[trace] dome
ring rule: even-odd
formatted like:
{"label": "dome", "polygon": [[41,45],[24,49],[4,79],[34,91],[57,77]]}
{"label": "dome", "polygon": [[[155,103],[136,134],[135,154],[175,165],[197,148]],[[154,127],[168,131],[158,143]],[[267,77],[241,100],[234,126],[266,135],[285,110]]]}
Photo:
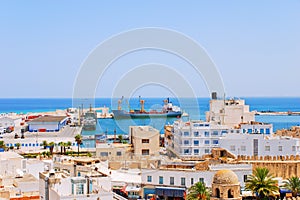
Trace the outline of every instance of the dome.
{"label": "dome", "polygon": [[226,170],[220,170],[216,172],[213,178],[213,183],[216,184],[239,184],[238,178],[236,174],[231,170],[224,169]]}

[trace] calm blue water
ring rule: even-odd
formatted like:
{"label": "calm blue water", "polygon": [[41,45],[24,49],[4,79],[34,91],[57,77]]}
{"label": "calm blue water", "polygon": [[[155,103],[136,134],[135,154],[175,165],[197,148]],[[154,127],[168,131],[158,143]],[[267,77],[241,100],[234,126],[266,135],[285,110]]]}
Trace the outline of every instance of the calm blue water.
{"label": "calm blue water", "polygon": [[[0,113],[16,112],[19,113],[53,111],[57,109],[64,109],[72,107],[72,99],[0,99]],[[116,121],[113,119],[99,119],[99,125],[96,131],[87,131],[82,133],[85,135],[90,135],[99,134],[107,131],[108,134],[113,134],[115,129],[118,134],[126,134],[128,131],[128,126],[133,125],[151,125],[161,130],[164,124],[168,123],[172,124],[175,119],[148,119],[120,120]],[[250,110],[265,111],[296,111],[300,112],[300,98],[243,98],[246,100],[246,104],[250,105]],[[189,117],[186,117],[182,120],[197,119],[205,120],[205,113],[209,108],[209,98],[188,99],[190,98],[172,99],[169,100],[172,101],[174,105],[179,105],[185,112],[189,113]],[[262,122],[273,123],[274,127],[274,130],[285,128],[300,124],[300,116],[256,116],[256,120]],[[160,110],[163,103],[163,98],[145,98],[145,109],[155,109]],[[104,106],[116,109],[118,99],[99,98],[94,101],[97,108]],[[130,109],[139,108],[139,98],[129,99]],[[90,103],[88,100],[83,100],[79,103],[85,107],[89,107]],[[122,106],[124,109],[128,109],[128,105],[124,99]]]}

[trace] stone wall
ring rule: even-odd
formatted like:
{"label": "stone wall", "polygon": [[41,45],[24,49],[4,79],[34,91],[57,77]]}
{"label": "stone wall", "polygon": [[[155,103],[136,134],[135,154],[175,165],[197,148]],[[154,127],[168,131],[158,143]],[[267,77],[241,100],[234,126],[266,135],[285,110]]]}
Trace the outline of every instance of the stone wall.
{"label": "stone wall", "polygon": [[295,176],[299,177],[300,175],[300,156],[298,155],[295,156],[293,155],[289,156],[264,156],[266,157],[258,156],[238,156],[237,160],[240,163],[248,164],[252,164],[252,168],[254,169],[258,167],[263,167],[268,168],[273,175],[273,176],[277,177],[281,177],[284,179],[291,178],[289,177]]}

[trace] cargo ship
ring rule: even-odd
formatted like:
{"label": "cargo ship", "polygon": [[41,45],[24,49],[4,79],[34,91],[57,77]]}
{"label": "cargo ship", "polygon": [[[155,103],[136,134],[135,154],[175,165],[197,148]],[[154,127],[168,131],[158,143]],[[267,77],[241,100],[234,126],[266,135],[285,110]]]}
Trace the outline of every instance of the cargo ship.
{"label": "cargo ship", "polygon": [[146,111],[144,108],[145,100],[140,100],[140,102],[141,108],[138,110],[132,110],[128,111],[122,110],[121,106],[122,100],[123,98],[118,101],[118,109],[116,110],[112,110],[114,117],[114,118],[118,119],[119,118],[152,118],[175,117],[180,118],[182,114],[180,107],[176,106],[174,106],[169,100],[169,98],[168,97],[165,101],[164,99],[164,104],[162,110],[160,111],[154,110]]}

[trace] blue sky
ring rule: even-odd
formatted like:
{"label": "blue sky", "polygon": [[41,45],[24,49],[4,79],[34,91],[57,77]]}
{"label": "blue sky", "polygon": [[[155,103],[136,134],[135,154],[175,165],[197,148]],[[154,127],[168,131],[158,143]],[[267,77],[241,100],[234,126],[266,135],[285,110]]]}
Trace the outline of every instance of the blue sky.
{"label": "blue sky", "polygon": [[[145,27],[158,27],[176,30],[194,39],[205,49],[218,68],[223,79],[227,96],[300,96],[300,30],[300,0],[288,1],[173,1],[48,1],[32,1],[0,1],[0,67],[1,71],[0,98],[17,97],[72,97],[73,85],[82,63],[92,50],[100,43],[111,36],[127,30]],[[161,52],[146,51],[133,54],[123,58],[115,62],[99,82],[97,97],[109,97],[114,84],[123,76],[126,71],[137,64],[153,62],[160,62],[167,63],[185,76],[187,80],[195,91],[197,96],[205,96],[209,95],[202,78],[194,73],[190,66],[179,59]],[[169,93],[168,88],[161,88],[156,85],[150,85],[133,92],[136,96],[161,96]],[[126,70],[120,70],[122,66],[126,66]]]}

